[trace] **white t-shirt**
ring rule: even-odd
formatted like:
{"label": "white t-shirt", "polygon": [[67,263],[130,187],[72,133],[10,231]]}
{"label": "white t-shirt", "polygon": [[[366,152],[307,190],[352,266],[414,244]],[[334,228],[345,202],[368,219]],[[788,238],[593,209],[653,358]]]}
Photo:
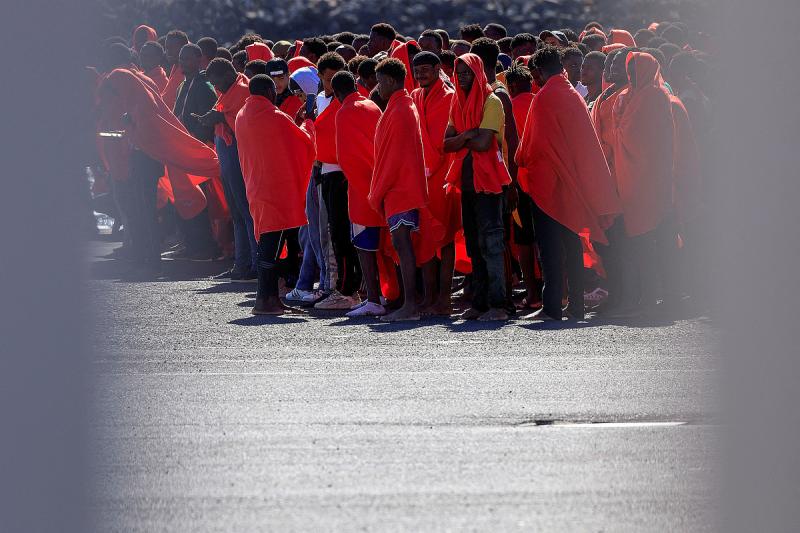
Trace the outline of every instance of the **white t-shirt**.
{"label": "white t-shirt", "polygon": [[585,86],[580,82],[578,82],[575,87],[575,90],[579,93],[581,97],[585,99],[589,92],[587,87]]}
{"label": "white t-shirt", "polygon": [[[318,94],[316,98],[317,116],[321,115],[332,101],[335,96],[326,97],[324,91],[323,91]],[[325,174],[342,170],[340,166],[336,164],[332,164],[323,162],[321,169],[321,174]]]}

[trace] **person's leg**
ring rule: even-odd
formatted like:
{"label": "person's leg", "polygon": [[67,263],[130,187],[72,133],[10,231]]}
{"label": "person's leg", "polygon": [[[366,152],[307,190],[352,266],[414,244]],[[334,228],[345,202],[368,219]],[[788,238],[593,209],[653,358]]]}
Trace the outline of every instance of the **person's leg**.
{"label": "person's leg", "polygon": [[[251,273],[257,271],[258,253],[258,243],[256,238],[253,220],[249,208],[249,204],[246,193],[246,189],[238,155],[238,147],[235,138],[230,148],[230,171],[229,175],[230,179],[229,183],[232,194],[234,198],[234,207],[243,223],[244,228],[240,237],[243,241],[246,233],[247,244],[242,253],[242,261],[246,261],[247,256],[246,253],[249,253],[250,261],[250,265],[244,264],[245,270],[249,269]],[[229,202],[229,210],[234,211]]]}
{"label": "person's leg", "polygon": [[564,265],[567,276],[568,290],[568,313],[570,317],[579,320],[584,319],[584,278],[583,255],[583,246],[580,237],[567,228],[561,225],[561,236],[564,252]]}
{"label": "person's leg", "polygon": [[292,228],[284,232],[284,239],[287,256],[285,260],[281,260],[281,275],[284,279],[287,287],[295,288],[298,279],[300,264],[299,228]]}
{"label": "person's leg", "polygon": [[238,155],[234,146],[229,146],[218,136],[215,140],[217,154],[220,162],[221,180],[226,201],[228,205],[233,225],[234,247],[234,259],[233,272],[240,273],[246,273],[251,270],[253,264],[250,247],[250,239],[248,235],[248,229],[239,207],[232,185],[234,171],[233,166],[233,158],[238,162]]}
{"label": "person's leg", "polygon": [[438,294],[439,270],[439,261],[435,256],[430,260],[421,266],[421,271],[423,290],[424,291],[423,298],[419,306],[423,315],[430,315],[430,308],[434,306],[436,302],[436,298]]}
{"label": "person's leg", "polygon": [[339,291],[346,296],[354,296],[361,286],[361,272],[359,260],[351,239],[351,223],[349,217],[348,199],[347,192],[348,185],[344,174],[340,172],[333,172],[327,176],[330,183],[329,202],[329,209],[328,213],[332,244],[336,256],[339,273]]}
{"label": "person's leg", "polygon": [[363,250],[358,250],[358,254],[367,294],[367,300],[370,302],[380,304],[380,298],[381,294],[376,252]]}
{"label": "person's leg", "polygon": [[420,317],[416,302],[416,264],[411,237],[412,228],[405,225],[401,225],[391,232],[392,243],[399,257],[404,299],[401,308],[383,317],[383,320],[388,322],[408,320],[418,320]]}
{"label": "person's leg", "polygon": [[320,291],[325,291],[324,280],[324,264],[322,260],[319,231],[319,210],[317,188],[312,177],[309,183],[306,194],[306,206],[305,211],[308,224],[300,229],[299,236],[304,251],[296,288],[309,293],[314,290],[318,266],[321,274],[320,285]]}
{"label": "person's leg", "polygon": [[472,265],[471,288],[471,309],[467,310],[461,317],[467,319],[476,318],[488,309],[488,275],[486,269],[486,264],[480,250],[477,201],[477,193],[469,191],[462,191],[462,215],[465,241],[467,254],[470,258]]}
{"label": "person's leg", "polygon": [[480,318],[484,320],[500,320],[508,318],[508,313],[506,309],[508,304],[507,291],[507,264],[504,219],[504,196],[499,194],[478,193],[477,203],[480,253],[486,265],[488,303],[490,310]]}
{"label": "person's leg", "polygon": [[138,262],[148,270],[155,271],[160,268],[160,246],[158,238],[158,231],[156,207],[157,182],[163,171],[163,164],[151,158],[139,150],[135,150],[131,157],[130,194],[132,201],[131,209],[132,215],[131,220],[134,224],[134,243]]}
{"label": "person's leg", "polygon": [[525,308],[530,309],[536,307],[541,300],[540,291],[540,286],[535,277],[536,253],[534,245],[533,217],[531,205],[532,201],[529,195],[523,191],[519,191],[519,201],[517,211],[522,225],[515,228],[514,238],[519,250],[519,258],[523,281],[526,289]]}
{"label": "person's leg", "polygon": [[683,250],[679,250],[677,236],[678,232],[674,217],[670,216],[657,228],[655,236],[655,245],[656,259],[655,264],[657,279],[655,285],[660,288],[660,295],[663,306],[673,306],[679,303],[684,293],[683,278],[680,274],[681,266],[680,255]]}
{"label": "person's leg", "polygon": [[623,274],[623,256],[625,241],[623,217],[618,217],[605,233],[609,244],[604,245],[597,243],[593,245],[601,258],[606,275],[605,285],[608,292],[608,296],[605,303],[597,310],[601,312],[607,312],[622,304],[623,296],[622,292],[623,288],[622,278]]}
{"label": "person's leg", "polygon": [[279,275],[277,265],[280,252],[283,245],[284,235],[282,231],[263,233],[259,238],[258,285],[255,305],[252,311],[253,314],[283,314],[288,308],[280,301],[278,289],[278,281]]}
{"label": "person's leg", "polygon": [[440,254],[441,258],[438,262],[439,271],[438,292],[435,303],[429,310],[430,314],[438,316],[449,316],[453,313],[452,300],[452,287],[455,263],[455,244],[452,242],[441,248]]}
{"label": "person's leg", "polygon": [[658,254],[656,237],[658,229],[638,237],[639,241],[638,252],[638,260],[640,275],[640,301],[641,309],[644,313],[654,310],[657,303],[658,291],[658,268],[657,263],[659,259]]}
{"label": "person's leg", "polygon": [[560,320],[562,316],[563,273],[562,266],[563,257],[559,226],[555,221],[541,210],[534,202],[532,206],[534,221],[534,228],[540,253],[543,275],[543,281],[542,298],[543,306],[541,311],[550,318]]}
{"label": "person's leg", "polygon": [[328,210],[329,200],[326,200],[330,187],[326,176],[322,176],[320,183],[317,187],[319,212],[319,227],[320,251],[322,260],[321,265],[325,267],[320,269],[324,272],[325,288],[325,292],[334,292],[337,288],[339,274],[335,255],[332,247]]}

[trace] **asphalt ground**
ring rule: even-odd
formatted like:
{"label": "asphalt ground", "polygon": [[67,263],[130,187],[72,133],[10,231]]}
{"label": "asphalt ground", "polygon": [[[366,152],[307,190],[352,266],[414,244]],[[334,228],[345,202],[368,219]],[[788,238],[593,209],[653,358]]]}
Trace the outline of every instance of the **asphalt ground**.
{"label": "asphalt ground", "polygon": [[225,270],[224,263],[167,261],[163,280],[151,282],[123,282],[124,264],[103,258],[115,244],[93,243],[90,288],[94,303],[96,398],[93,418],[95,471],[94,514],[100,531],[408,530],[637,531],[715,531],[714,477],[717,445],[715,328],[712,321],[695,313],[616,323],[591,318],[583,323],[542,324],[515,320],[500,324],[437,319],[405,324],[387,324],[371,319],[351,320],[332,312],[286,317],[250,316],[256,285],[213,282],[207,276]]}

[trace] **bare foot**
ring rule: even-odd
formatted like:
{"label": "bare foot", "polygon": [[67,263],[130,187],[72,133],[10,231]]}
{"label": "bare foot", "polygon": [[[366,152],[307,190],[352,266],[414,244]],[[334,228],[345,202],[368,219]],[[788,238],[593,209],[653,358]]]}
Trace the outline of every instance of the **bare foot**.
{"label": "bare foot", "polygon": [[385,316],[381,317],[381,321],[387,322],[416,321],[420,320],[420,315],[415,306],[404,307],[401,308]]}
{"label": "bare foot", "polygon": [[429,316],[448,317],[453,314],[453,310],[451,302],[443,303],[441,302],[437,302],[433,304],[422,309],[420,312],[423,316]]}
{"label": "bare foot", "polygon": [[505,310],[498,308],[492,308],[477,319],[480,321],[503,321],[508,320],[509,316]]}

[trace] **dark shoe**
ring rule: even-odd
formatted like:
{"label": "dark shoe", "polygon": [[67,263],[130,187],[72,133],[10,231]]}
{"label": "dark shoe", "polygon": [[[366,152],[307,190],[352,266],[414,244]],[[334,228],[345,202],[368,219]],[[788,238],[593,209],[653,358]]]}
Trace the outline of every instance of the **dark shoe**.
{"label": "dark shoe", "polygon": [[230,281],[236,283],[240,282],[243,283],[248,283],[257,282],[258,278],[258,273],[252,270],[245,272],[232,272],[230,276]]}

